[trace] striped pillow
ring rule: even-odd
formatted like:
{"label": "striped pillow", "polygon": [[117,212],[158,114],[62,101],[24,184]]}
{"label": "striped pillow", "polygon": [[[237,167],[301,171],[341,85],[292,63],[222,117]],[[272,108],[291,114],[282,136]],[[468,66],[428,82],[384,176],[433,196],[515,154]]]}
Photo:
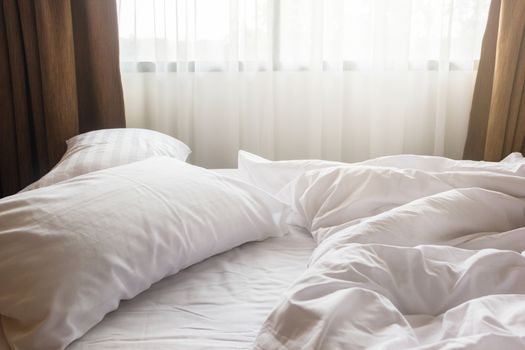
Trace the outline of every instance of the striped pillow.
{"label": "striped pillow", "polygon": [[185,161],[191,152],[190,148],[182,142],[168,135],[155,131],[143,129],[126,128],[124,129],[107,129],[92,131],[73,137],[67,141],[67,149],[63,157],[53,169],[39,180],[25,188],[22,192],[47,186],[87,173],[143,160],[155,156],[166,156]]}

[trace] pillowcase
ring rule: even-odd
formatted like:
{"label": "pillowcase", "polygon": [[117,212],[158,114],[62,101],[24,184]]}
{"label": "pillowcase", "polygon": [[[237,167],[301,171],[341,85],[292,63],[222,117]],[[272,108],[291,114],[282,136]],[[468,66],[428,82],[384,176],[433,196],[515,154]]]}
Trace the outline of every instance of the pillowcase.
{"label": "pillowcase", "polygon": [[142,129],[126,128],[122,129],[107,129],[92,131],[73,137],[67,141],[67,149],[61,160],[50,172],[21,191],[25,191],[47,186],[87,173],[146,159],[155,156],[166,156],[185,161],[191,152],[188,146],[173,137],[152,130]]}
{"label": "pillowcase", "polygon": [[101,320],[105,314],[117,308],[120,300],[132,298],[159,280],[206,258],[244,243],[284,234],[288,207],[265,192],[245,182],[167,157],[158,157],[87,174],[50,186],[0,199],[0,314],[5,335],[12,349],[62,349]]}
{"label": "pillowcase", "polygon": [[523,156],[520,152],[512,152],[514,153],[510,153],[508,156],[501,160],[501,163],[517,163],[524,162],[525,160]]}

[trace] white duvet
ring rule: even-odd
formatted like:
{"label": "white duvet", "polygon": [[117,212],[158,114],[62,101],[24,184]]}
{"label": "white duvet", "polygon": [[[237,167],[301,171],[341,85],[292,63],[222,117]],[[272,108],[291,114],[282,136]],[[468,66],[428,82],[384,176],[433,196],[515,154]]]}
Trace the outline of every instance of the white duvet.
{"label": "white duvet", "polygon": [[414,157],[394,159],[390,157],[367,164],[327,167],[303,173],[280,192],[279,196],[291,203],[296,214],[292,224],[304,227],[311,231],[318,243],[307,270],[286,293],[265,322],[256,341],[256,349],[525,349],[525,161],[520,155],[514,155],[501,163],[450,162],[443,168],[443,158]]}

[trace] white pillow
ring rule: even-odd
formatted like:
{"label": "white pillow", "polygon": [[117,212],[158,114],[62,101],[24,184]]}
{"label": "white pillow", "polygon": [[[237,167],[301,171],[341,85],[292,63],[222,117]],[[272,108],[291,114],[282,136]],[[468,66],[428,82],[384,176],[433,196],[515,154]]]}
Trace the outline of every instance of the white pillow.
{"label": "white pillow", "polygon": [[283,235],[288,207],[265,192],[247,183],[167,157],[158,157],[143,161],[87,174],[47,187],[14,195],[0,200],[0,313],[4,332],[11,347],[15,349],[62,349],[101,320],[105,314],[117,308],[120,300],[132,298],[162,278],[213,255],[230,249],[243,243]]}
{"label": "white pillow", "polygon": [[520,152],[515,152],[511,153],[503,159],[500,161],[503,163],[517,163],[524,162],[525,160],[523,156]]}
{"label": "white pillow", "polygon": [[142,129],[124,128],[126,129],[106,129],[89,132],[73,137],[67,141],[67,150],[57,165],[47,174],[40,179],[23,190],[25,191],[47,186],[87,173],[146,159],[155,156],[166,156],[185,161],[191,152],[188,146],[173,137],[152,130]]}

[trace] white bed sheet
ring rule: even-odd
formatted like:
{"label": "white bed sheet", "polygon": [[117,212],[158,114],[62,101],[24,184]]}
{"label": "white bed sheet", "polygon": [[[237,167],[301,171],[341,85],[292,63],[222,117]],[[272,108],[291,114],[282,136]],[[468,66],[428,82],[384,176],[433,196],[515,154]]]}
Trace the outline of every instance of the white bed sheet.
{"label": "white bed sheet", "polygon": [[286,236],[255,243],[249,243],[195,265],[154,285],[150,289],[131,300],[122,302],[118,310],[106,316],[104,320],[68,348],[70,350],[115,349],[251,349],[262,324],[287,288],[304,271],[314,245],[313,240],[308,234],[294,233]]}
{"label": "white bed sheet", "polygon": [[[119,309],[109,314],[97,325],[81,338],[69,346],[67,350],[118,349],[140,350],[179,349],[251,349],[262,324],[281,297],[283,293],[304,270],[314,247],[314,241],[310,234],[295,232],[282,237],[272,238],[262,242],[252,242],[206,260],[159,282],[143,293],[131,300],[122,302]],[[227,169],[219,172],[238,177],[237,170]],[[0,350],[8,349],[0,333]]]}

